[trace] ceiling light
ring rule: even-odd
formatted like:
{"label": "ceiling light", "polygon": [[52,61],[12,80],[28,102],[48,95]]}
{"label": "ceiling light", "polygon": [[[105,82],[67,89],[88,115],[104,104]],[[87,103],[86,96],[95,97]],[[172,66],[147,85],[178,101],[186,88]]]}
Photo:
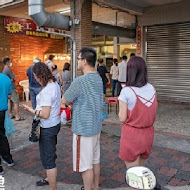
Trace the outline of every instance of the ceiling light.
{"label": "ceiling light", "polygon": [[68,13],[72,10],[69,9],[64,10],[60,11],[60,14]]}

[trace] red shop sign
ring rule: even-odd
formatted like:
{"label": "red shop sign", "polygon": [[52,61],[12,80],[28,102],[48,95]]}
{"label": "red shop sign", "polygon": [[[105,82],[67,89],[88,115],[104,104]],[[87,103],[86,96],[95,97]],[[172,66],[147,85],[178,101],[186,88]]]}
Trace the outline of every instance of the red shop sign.
{"label": "red shop sign", "polygon": [[142,39],[141,32],[141,28],[142,27],[138,26],[137,31],[137,52],[140,56],[141,52],[141,37]]}
{"label": "red shop sign", "polygon": [[[40,27],[35,24],[32,20],[16,18],[5,17],[7,18],[4,18],[4,31],[6,34],[10,34],[25,35],[30,36],[43,37],[57,39],[64,39],[64,37],[62,36],[51,34],[44,33],[39,31]],[[46,30],[49,30],[60,33],[64,33],[64,31],[62,30],[54,29],[50,29],[46,28]]]}

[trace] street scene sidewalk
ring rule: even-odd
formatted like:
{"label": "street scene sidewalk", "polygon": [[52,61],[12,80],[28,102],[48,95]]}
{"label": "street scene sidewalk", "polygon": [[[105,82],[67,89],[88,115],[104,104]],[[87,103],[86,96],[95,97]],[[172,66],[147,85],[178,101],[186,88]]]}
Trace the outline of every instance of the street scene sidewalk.
{"label": "street scene sidewalk", "polygon": [[[152,153],[146,164],[155,174],[159,183],[171,190],[190,190],[190,129],[189,125],[190,105],[159,103],[157,119],[155,125],[155,138]],[[15,166],[9,168],[3,165],[5,172],[5,190],[33,190],[35,189],[44,190],[48,189],[48,186],[39,188],[34,185],[36,181],[45,177],[45,172],[41,164],[39,154],[38,143],[29,143],[28,138],[33,117],[25,111],[21,109],[22,116],[26,117],[25,121],[14,122],[16,129],[14,136],[12,150],[13,158],[15,162]],[[125,164],[118,158],[120,134],[121,130],[121,125],[115,112],[115,108],[112,106],[112,110],[108,117],[104,122],[101,138],[101,166],[100,189],[113,189],[117,190],[128,189],[125,183]],[[58,136],[57,154],[58,182],[58,189],[61,190],[80,190],[82,183],[82,179],[81,174],[72,172],[72,134],[70,126],[63,126]]]}

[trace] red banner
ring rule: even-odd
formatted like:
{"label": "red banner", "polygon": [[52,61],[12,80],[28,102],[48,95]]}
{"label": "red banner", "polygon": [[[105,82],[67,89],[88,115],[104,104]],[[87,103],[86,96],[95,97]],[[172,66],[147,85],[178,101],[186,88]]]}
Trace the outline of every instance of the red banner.
{"label": "red banner", "polygon": [[141,34],[142,36],[141,30],[141,26],[138,26],[137,29],[137,54],[140,55],[141,55],[141,48],[142,38]]}
{"label": "red banner", "polygon": [[[59,35],[49,34],[41,32],[40,31],[40,27],[38,26],[31,20],[17,18],[13,18],[7,17],[8,18],[4,18],[4,32],[8,34],[12,34],[23,35],[31,36],[42,37],[56,39],[64,39],[64,37]],[[53,29],[45,28],[45,30],[47,30],[60,33],[64,33],[64,31],[63,30]]]}

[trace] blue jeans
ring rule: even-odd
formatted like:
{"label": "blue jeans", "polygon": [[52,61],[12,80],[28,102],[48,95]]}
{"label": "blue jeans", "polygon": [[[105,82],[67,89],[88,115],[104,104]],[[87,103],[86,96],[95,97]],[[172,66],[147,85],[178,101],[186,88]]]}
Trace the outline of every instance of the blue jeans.
{"label": "blue jeans", "polygon": [[36,88],[32,87],[29,87],[30,94],[32,106],[33,110],[34,109],[36,108],[36,98],[37,94],[41,91],[42,88],[40,87]]}
{"label": "blue jeans", "polygon": [[56,152],[57,136],[60,130],[60,122],[59,124],[50,128],[40,128],[40,135],[39,144],[40,156],[43,167],[47,170],[47,169],[51,169],[56,168],[56,164],[55,162],[57,157]]}
{"label": "blue jeans", "polygon": [[117,87],[117,95],[119,95],[119,85],[118,80],[112,80],[112,97],[114,97],[115,87]]}
{"label": "blue jeans", "polygon": [[103,94],[106,94],[106,84],[103,84]]}

